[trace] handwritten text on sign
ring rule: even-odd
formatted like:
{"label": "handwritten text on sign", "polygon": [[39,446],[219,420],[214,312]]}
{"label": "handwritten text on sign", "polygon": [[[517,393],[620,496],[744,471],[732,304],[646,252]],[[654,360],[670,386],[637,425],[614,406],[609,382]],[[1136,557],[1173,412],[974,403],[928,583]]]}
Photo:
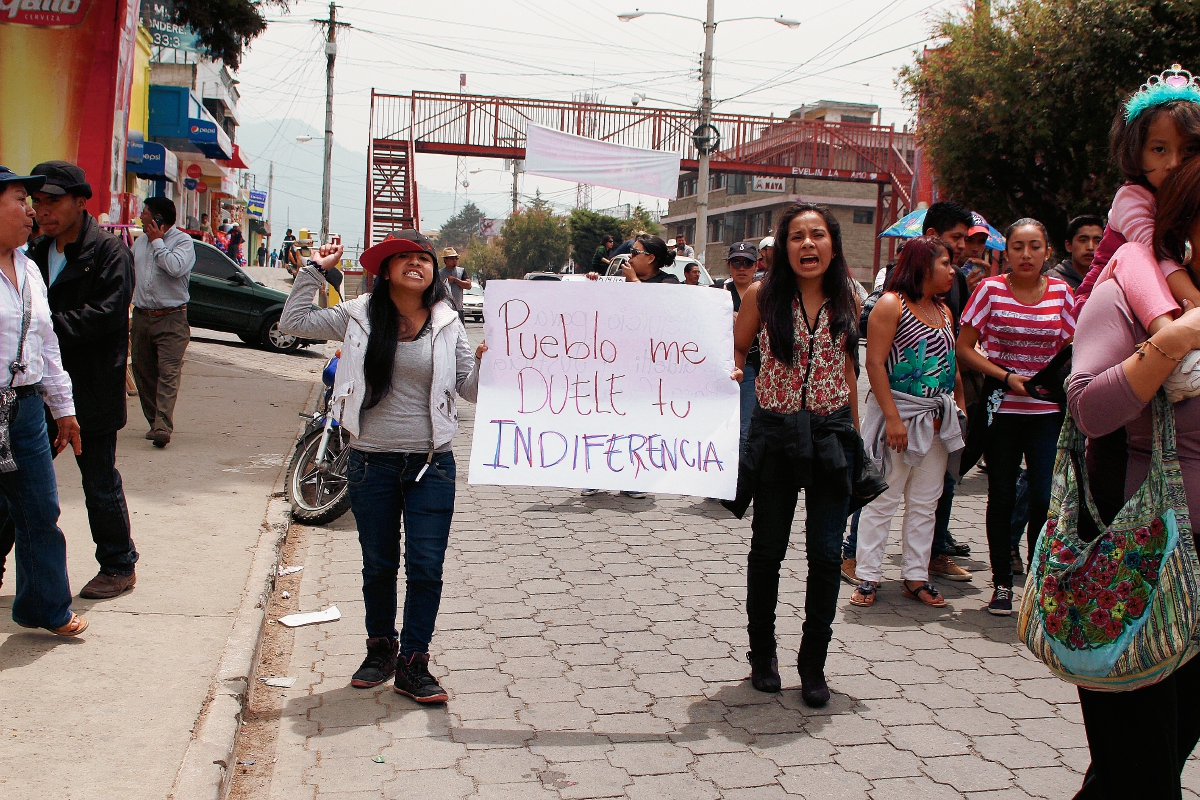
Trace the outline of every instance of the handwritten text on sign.
{"label": "handwritten text on sign", "polygon": [[732,499],[736,488],[739,436],[739,388],[729,376],[733,368],[732,307],[729,292],[679,285],[625,283],[500,281],[489,281],[485,293],[485,336],[489,349],[482,362],[469,477],[471,483],[632,490]]}

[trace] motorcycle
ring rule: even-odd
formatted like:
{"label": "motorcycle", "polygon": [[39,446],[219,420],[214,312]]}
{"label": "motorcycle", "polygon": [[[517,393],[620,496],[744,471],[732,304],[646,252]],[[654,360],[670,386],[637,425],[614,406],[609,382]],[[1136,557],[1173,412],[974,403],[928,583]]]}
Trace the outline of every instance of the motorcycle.
{"label": "motorcycle", "polygon": [[340,518],[350,507],[347,477],[347,467],[350,450],[345,432],[330,409],[335,375],[340,355],[340,349],[326,364],[321,375],[325,388],[320,405],[314,414],[299,414],[308,421],[296,444],[288,466],[286,477],[286,495],[292,507],[292,515],[295,520],[314,525],[326,524]]}

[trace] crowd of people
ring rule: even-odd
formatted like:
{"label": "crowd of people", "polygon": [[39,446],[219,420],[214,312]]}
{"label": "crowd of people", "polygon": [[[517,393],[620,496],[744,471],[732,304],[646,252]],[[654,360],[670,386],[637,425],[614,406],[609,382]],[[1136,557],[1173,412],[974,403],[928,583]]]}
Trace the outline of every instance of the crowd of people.
{"label": "crowd of people", "polygon": [[36,165],[27,176],[0,166],[0,357],[8,365],[0,394],[0,582],[8,554],[15,549],[16,594],[12,618],[23,627],[43,628],[62,636],[77,636],[87,628],[87,618],[73,612],[53,458],[70,446],[80,472],[98,572],[78,593],[84,599],[109,599],[135,588],[137,554],[122,479],[116,464],[118,432],[127,424],[126,377],[130,363],[151,441],[160,449],[170,442],[183,355],[190,337],[186,314],[189,274],[195,262],[193,239],[176,227],[176,205],[166,198],[147,198],[141,215],[142,233],[131,248],[103,229],[84,207],[93,193],[82,168],[61,160]]}
{"label": "crowd of people", "polygon": [[[1174,405],[1175,447],[1189,506],[1200,494],[1200,366],[1187,356],[1200,345],[1200,123],[1200,88],[1190,94],[1135,95],[1114,121],[1111,149],[1126,178],[1106,218],[1085,214],[1070,219],[1061,243],[1035,218],[1018,218],[1004,230],[1002,249],[984,218],[949,200],[932,205],[867,298],[846,263],[839,220],[825,206],[798,202],[784,212],[772,237],[731,245],[718,291],[729,291],[741,420],[737,494],[723,505],[740,518],[754,504],[747,560],[746,612],[751,684],[761,692],[781,691],[776,630],[780,575],[802,491],[807,582],[797,666],[804,703],[819,708],[831,699],[824,670],[843,580],[864,624],[884,587],[883,555],[901,500],[902,598],[934,609],[947,606],[933,580],[970,581],[974,576],[954,560],[971,552],[948,531],[957,482],[982,456],[987,475],[986,536],[993,593],[983,611],[1005,617],[1013,612],[1014,576],[1028,569],[1049,512],[1060,431],[1073,424],[1088,437],[1087,470],[1102,530],[1154,469],[1164,469],[1150,402],[1163,389]],[[68,637],[84,632],[88,621],[72,609],[53,458],[70,446],[80,471],[99,571],[79,595],[107,599],[134,588],[138,559],[116,457],[117,432],[126,425],[125,373],[128,355],[153,446],[170,444],[183,357],[190,339],[188,278],[197,258],[192,238],[176,227],[176,207],[167,198],[147,198],[133,248],[104,232],[84,207],[92,189],[78,166],[54,160],[20,176],[0,166],[0,359],[8,365],[0,387],[0,567],[15,545],[15,622]],[[325,309],[311,303],[343,258],[341,243],[320,245],[288,231],[279,258],[296,276],[279,325],[291,335],[344,342],[332,394],[351,449],[347,478],[362,551],[367,654],[350,683],[364,689],[394,678],[394,690],[420,703],[446,703],[448,695],[428,668],[455,499],[457,397],[475,402],[485,344],[471,347],[461,317],[463,291],[473,286],[452,247],[439,251],[417,230],[394,231],[359,258],[375,280],[372,292]],[[1179,796],[1180,771],[1200,737],[1200,667],[1192,659],[1153,685],[1127,691],[1078,690],[1092,759],[1079,797]],[[694,253],[685,241],[639,232],[619,246],[606,236],[592,258],[594,280],[621,254],[620,273],[628,283],[699,285],[701,269],[689,259],[680,279],[669,269]],[[397,588],[403,564],[404,600],[399,629]],[[1143,740],[1134,753],[1126,745],[1131,729]],[[858,385],[863,369],[871,391],[860,399]],[[1051,261],[1056,243],[1067,257]]]}

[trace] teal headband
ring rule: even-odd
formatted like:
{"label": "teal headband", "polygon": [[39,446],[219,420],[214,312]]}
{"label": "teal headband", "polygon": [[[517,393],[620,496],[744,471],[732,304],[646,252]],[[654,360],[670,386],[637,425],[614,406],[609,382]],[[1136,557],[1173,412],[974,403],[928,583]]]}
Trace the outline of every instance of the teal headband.
{"label": "teal headband", "polygon": [[1127,122],[1132,122],[1142,113],[1148,109],[1178,100],[1183,100],[1200,104],[1200,78],[1193,76],[1190,72],[1183,70],[1179,64],[1174,64],[1171,69],[1150,78],[1125,104],[1125,117]]}

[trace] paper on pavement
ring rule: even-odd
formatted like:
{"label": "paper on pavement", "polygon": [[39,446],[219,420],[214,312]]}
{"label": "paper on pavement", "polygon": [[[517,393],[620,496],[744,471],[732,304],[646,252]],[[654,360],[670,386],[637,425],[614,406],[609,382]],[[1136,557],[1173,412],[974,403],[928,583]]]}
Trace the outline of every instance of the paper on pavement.
{"label": "paper on pavement", "polygon": [[292,614],[281,618],[277,622],[288,627],[297,627],[339,620],[341,616],[339,609],[335,605],[321,611]]}

